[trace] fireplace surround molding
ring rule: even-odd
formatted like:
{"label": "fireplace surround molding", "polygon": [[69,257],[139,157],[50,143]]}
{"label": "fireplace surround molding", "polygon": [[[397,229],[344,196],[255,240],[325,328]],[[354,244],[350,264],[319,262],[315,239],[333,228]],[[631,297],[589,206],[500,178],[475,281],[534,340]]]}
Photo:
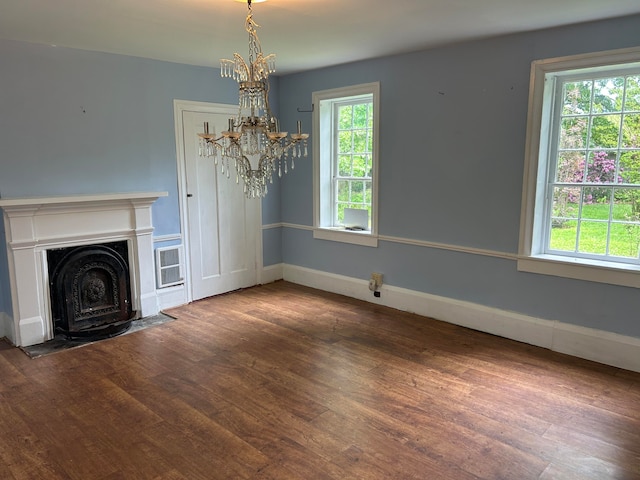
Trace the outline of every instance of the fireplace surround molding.
{"label": "fireplace surround molding", "polygon": [[49,281],[47,267],[47,250],[51,249],[111,242],[122,240],[127,241],[130,266],[132,308],[140,318],[158,314],[158,301],[156,293],[153,249],[151,205],[160,197],[167,196],[167,192],[137,192],[129,193],[0,199],[0,207],[3,212],[11,292],[12,315],[4,315],[4,333],[12,343],[18,346],[27,346],[42,343],[53,338],[54,333],[50,302]]}

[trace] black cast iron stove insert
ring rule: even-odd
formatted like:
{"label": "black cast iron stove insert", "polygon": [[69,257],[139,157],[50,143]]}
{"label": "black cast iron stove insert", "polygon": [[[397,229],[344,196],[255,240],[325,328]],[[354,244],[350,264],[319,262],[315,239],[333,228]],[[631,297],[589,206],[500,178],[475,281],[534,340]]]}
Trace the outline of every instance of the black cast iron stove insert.
{"label": "black cast iron stove insert", "polygon": [[127,240],[100,244],[47,250],[50,293],[53,319],[55,331],[71,337],[106,337],[116,335],[125,331],[129,328],[133,319],[131,301],[130,279]]}

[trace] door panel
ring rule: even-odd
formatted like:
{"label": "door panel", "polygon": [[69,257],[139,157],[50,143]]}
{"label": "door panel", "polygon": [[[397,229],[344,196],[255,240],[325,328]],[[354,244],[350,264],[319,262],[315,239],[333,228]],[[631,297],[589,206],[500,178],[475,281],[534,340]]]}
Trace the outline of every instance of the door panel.
{"label": "door panel", "polygon": [[203,122],[208,121],[211,131],[222,132],[228,124],[228,114],[218,114],[183,111],[183,126],[186,168],[188,246],[192,300],[198,299],[257,284],[256,245],[259,228],[259,200],[246,199],[241,184],[236,183],[235,170],[229,178],[221,173],[221,164],[215,165],[213,158],[203,158],[198,155],[198,132],[203,132]]}

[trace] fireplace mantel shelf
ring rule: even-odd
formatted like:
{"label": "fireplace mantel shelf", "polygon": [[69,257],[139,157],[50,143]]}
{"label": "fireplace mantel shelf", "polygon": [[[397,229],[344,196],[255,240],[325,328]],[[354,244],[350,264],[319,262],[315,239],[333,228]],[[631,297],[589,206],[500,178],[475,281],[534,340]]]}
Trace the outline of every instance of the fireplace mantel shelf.
{"label": "fireplace mantel shelf", "polygon": [[30,206],[34,207],[47,205],[50,206],[69,204],[103,202],[130,200],[138,200],[142,201],[146,200],[153,201],[161,197],[167,196],[168,192],[134,192],[122,193],[100,194],[94,194],[67,196],[33,197],[0,199],[0,208],[13,207]]}

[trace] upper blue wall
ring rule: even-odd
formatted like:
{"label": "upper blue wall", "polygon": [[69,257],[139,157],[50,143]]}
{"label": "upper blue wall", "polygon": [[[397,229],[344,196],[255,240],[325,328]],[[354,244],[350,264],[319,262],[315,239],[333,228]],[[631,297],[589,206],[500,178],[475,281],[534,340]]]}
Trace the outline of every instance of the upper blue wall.
{"label": "upper blue wall", "polygon": [[35,196],[140,191],[169,191],[169,197],[159,199],[153,210],[156,235],[179,233],[173,99],[179,99],[237,104],[237,87],[230,81],[220,78],[218,69],[187,66],[132,57],[0,40],[0,195],[4,198]]}
{"label": "upper blue wall", "polygon": [[[219,69],[190,66],[139,58],[4,40],[0,41],[0,197],[5,198],[39,196],[142,191],[169,191],[169,196],[158,200],[153,207],[154,236],[180,233],[173,99],[237,104],[237,85],[233,80],[220,78]],[[263,202],[264,223],[280,222],[278,182],[272,188],[274,195]],[[0,253],[0,312],[11,312],[6,261]],[[271,83],[272,102],[278,106],[278,78]],[[279,246],[276,252],[265,252],[265,259],[280,262]],[[0,245],[4,245],[4,236],[0,235]]]}
{"label": "upper blue wall", "polygon": [[[280,110],[283,121],[293,122],[297,107],[309,106],[314,91],[378,81],[381,88],[380,121],[379,231],[380,235],[450,245],[454,251],[409,245],[385,240],[375,249],[313,239],[310,230],[291,228],[283,229],[283,262],[366,280],[373,271],[383,272],[387,284],[564,322],[640,337],[640,324],[637,320],[640,298],[636,289],[517,272],[514,258],[518,248],[530,69],[532,60],[640,45],[640,16],[507,36],[350,64],[282,77]],[[282,222],[309,227],[313,221],[312,162],[300,162],[296,168],[297,178],[289,177],[282,182]],[[462,253],[463,247],[487,250],[499,257]],[[310,124],[311,114],[302,120]]]}

